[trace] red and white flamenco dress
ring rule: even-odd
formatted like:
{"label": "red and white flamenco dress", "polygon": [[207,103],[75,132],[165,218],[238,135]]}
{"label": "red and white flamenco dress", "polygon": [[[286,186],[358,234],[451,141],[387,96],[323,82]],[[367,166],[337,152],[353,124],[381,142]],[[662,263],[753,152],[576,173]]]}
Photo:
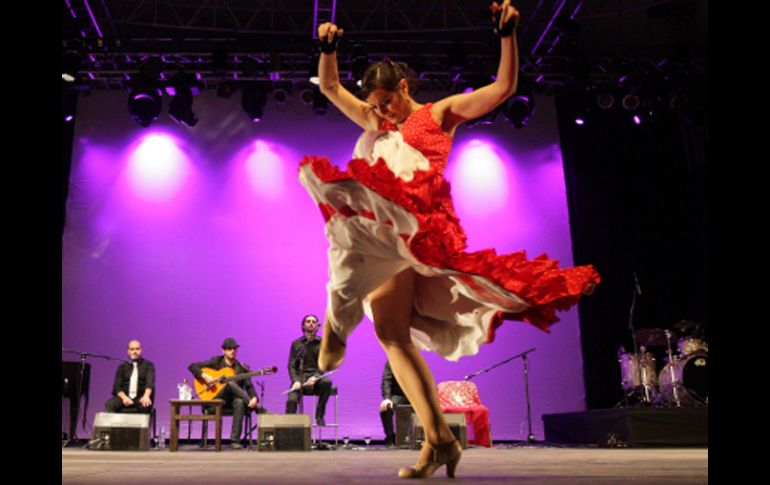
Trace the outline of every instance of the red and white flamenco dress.
{"label": "red and white flamenco dress", "polygon": [[411,336],[418,348],[435,351],[450,361],[478,353],[479,345],[493,341],[496,328],[503,322],[503,313],[515,313],[514,317],[544,330],[557,321],[556,310],[564,311],[575,305],[587,286],[600,283],[600,277],[591,265],[559,269],[558,262],[543,255],[530,260],[523,251],[498,256],[493,249],[466,253],[466,237],[453,208],[449,185],[443,176],[452,142],[431,115],[429,103],[414,111],[405,121],[400,132],[387,120],[383,121],[380,131],[367,131],[360,136],[346,170],[338,170],[326,157],[306,156],[301,161],[299,179],[319,207],[325,219],[325,233],[329,242],[328,323],[343,342],[366,314],[372,319],[367,295],[388,279],[410,266],[416,274]]}

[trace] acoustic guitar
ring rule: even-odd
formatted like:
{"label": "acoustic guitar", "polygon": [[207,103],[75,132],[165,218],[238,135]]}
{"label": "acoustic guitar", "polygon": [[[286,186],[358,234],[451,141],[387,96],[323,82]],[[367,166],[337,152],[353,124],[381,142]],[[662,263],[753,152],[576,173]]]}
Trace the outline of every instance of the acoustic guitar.
{"label": "acoustic guitar", "polygon": [[194,385],[197,396],[202,400],[208,400],[215,399],[216,396],[228,382],[242,380],[256,376],[273,374],[277,372],[277,367],[273,366],[267,366],[260,370],[245,373],[237,374],[234,368],[229,367],[225,367],[221,369],[203,368],[201,371],[216,379],[209,384],[202,378],[195,378]]}

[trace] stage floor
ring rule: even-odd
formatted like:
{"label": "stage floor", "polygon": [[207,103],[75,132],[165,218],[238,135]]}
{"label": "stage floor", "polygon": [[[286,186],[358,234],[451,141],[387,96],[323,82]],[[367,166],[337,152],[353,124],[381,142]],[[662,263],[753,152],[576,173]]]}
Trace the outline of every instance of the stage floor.
{"label": "stage floor", "polygon": [[[144,452],[94,451],[75,448],[62,448],[62,484],[124,484],[128,481],[133,483],[190,484],[232,483],[245,484],[360,484],[405,483],[396,476],[399,467],[413,465],[419,452],[375,447],[363,450],[316,450],[309,452],[261,452],[223,448],[220,453],[188,446],[173,454],[164,449]],[[458,468],[458,477],[450,483],[475,483],[492,484],[515,483],[538,484],[708,484],[708,448],[662,448],[650,449],[628,448],[622,449],[550,447],[537,445],[532,447],[492,448],[472,448],[465,451]],[[443,466],[432,479],[447,480]]]}

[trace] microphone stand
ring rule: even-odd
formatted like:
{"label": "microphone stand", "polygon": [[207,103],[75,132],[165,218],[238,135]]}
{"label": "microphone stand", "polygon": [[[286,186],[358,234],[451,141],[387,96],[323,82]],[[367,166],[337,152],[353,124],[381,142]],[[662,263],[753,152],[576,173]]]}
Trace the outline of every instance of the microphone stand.
{"label": "microphone stand", "polygon": [[[259,420],[260,409],[264,410],[265,414],[268,411],[264,407],[265,383],[262,381],[253,381],[260,389],[260,393],[258,405],[254,411],[257,416],[255,416],[256,420]],[[249,449],[252,449],[253,441],[251,438],[253,432],[257,429],[259,425],[257,421],[254,422],[257,423],[252,425],[249,431]],[[251,414],[251,409],[247,411]]]}
{"label": "microphone stand", "polygon": [[[304,381],[305,383],[304,359],[307,345],[311,342],[315,340],[315,334],[312,338],[304,335],[306,339],[305,343],[303,343],[298,352],[294,362],[299,361],[299,374],[301,387],[295,392],[299,392],[298,404],[302,405],[304,412],[304,407],[303,398],[305,390]],[[311,449],[319,449],[320,445],[312,430],[313,425],[311,420]],[[315,416],[311,418],[315,421]]]}
{"label": "microphone stand", "polygon": [[[99,358],[110,361],[128,361],[125,359],[120,359],[109,356],[74,350],[70,349],[62,348],[62,353],[66,353],[79,355],[80,359],[79,377],[76,388],[76,413],[79,414],[79,404],[81,397],[86,361],[87,357]],[[70,430],[70,434],[67,441],[62,445],[65,447],[72,443],[77,443],[78,439],[76,435],[76,425],[75,428]],[[86,424],[86,416],[87,412],[88,396],[86,396],[86,406],[84,409],[83,414],[82,427],[85,428]],[[77,415],[75,421],[77,423]]]}
{"label": "microphone stand", "polygon": [[470,380],[474,377],[488,372],[493,369],[513,360],[518,358],[522,358],[524,375],[527,412],[528,431],[527,442],[532,443],[536,442],[532,429],[531,411],[529,390],[528,381],[528,368],[527,355],[535,351],[537,348],[532,348],[526,351],[499,362],[488,367],[480,370],[472,374],[465,376],[465,380]]}
{"label": "microphone stand", "polygon": [[259,403],[262,404],[264,403],[265,385],[263,381],[254,381],[256,385],[260,387],[260,394]]}
{"label": "microphone stand", "polygon": [[636,331],[634,323],[636,316],[637,297],[642,295],[641,287],[636,272],[633,271],[634,285],[628,319],[628,328],[631,334],[631,339],[633,347],[633,355],[632,359],[636,359],[638,376],[641,389],[636,389],[628,393],[624,393],[623,403],[625,403],[625,407],[629,407],[629,397],[635,395],[638,391],[640,394],[639,398],[641,405],[649,405],[652,401],[649,388],[646,383],[647,382],[643,364],[644,354],[646,350],[645,346],[639,347],[636,336]]}

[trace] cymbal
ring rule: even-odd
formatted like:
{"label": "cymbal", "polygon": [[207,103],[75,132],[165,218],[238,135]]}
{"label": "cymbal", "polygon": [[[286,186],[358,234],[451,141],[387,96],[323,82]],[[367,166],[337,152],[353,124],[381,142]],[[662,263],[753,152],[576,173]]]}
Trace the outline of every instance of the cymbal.
{"label": "cymbal", "polygon": [[682,320],[674,324],[673,328],[679,331],[683,332],[687,332],[700,326],[699,322],[690,321]]}
{"label": "cymbal", "polygon": [[635,332],[635,336],[639,344],[649,346],[661,345],[662,346],[667,344],[667,337],[664,330],[657,328],[653,328],[649,329],[640,329]]}

